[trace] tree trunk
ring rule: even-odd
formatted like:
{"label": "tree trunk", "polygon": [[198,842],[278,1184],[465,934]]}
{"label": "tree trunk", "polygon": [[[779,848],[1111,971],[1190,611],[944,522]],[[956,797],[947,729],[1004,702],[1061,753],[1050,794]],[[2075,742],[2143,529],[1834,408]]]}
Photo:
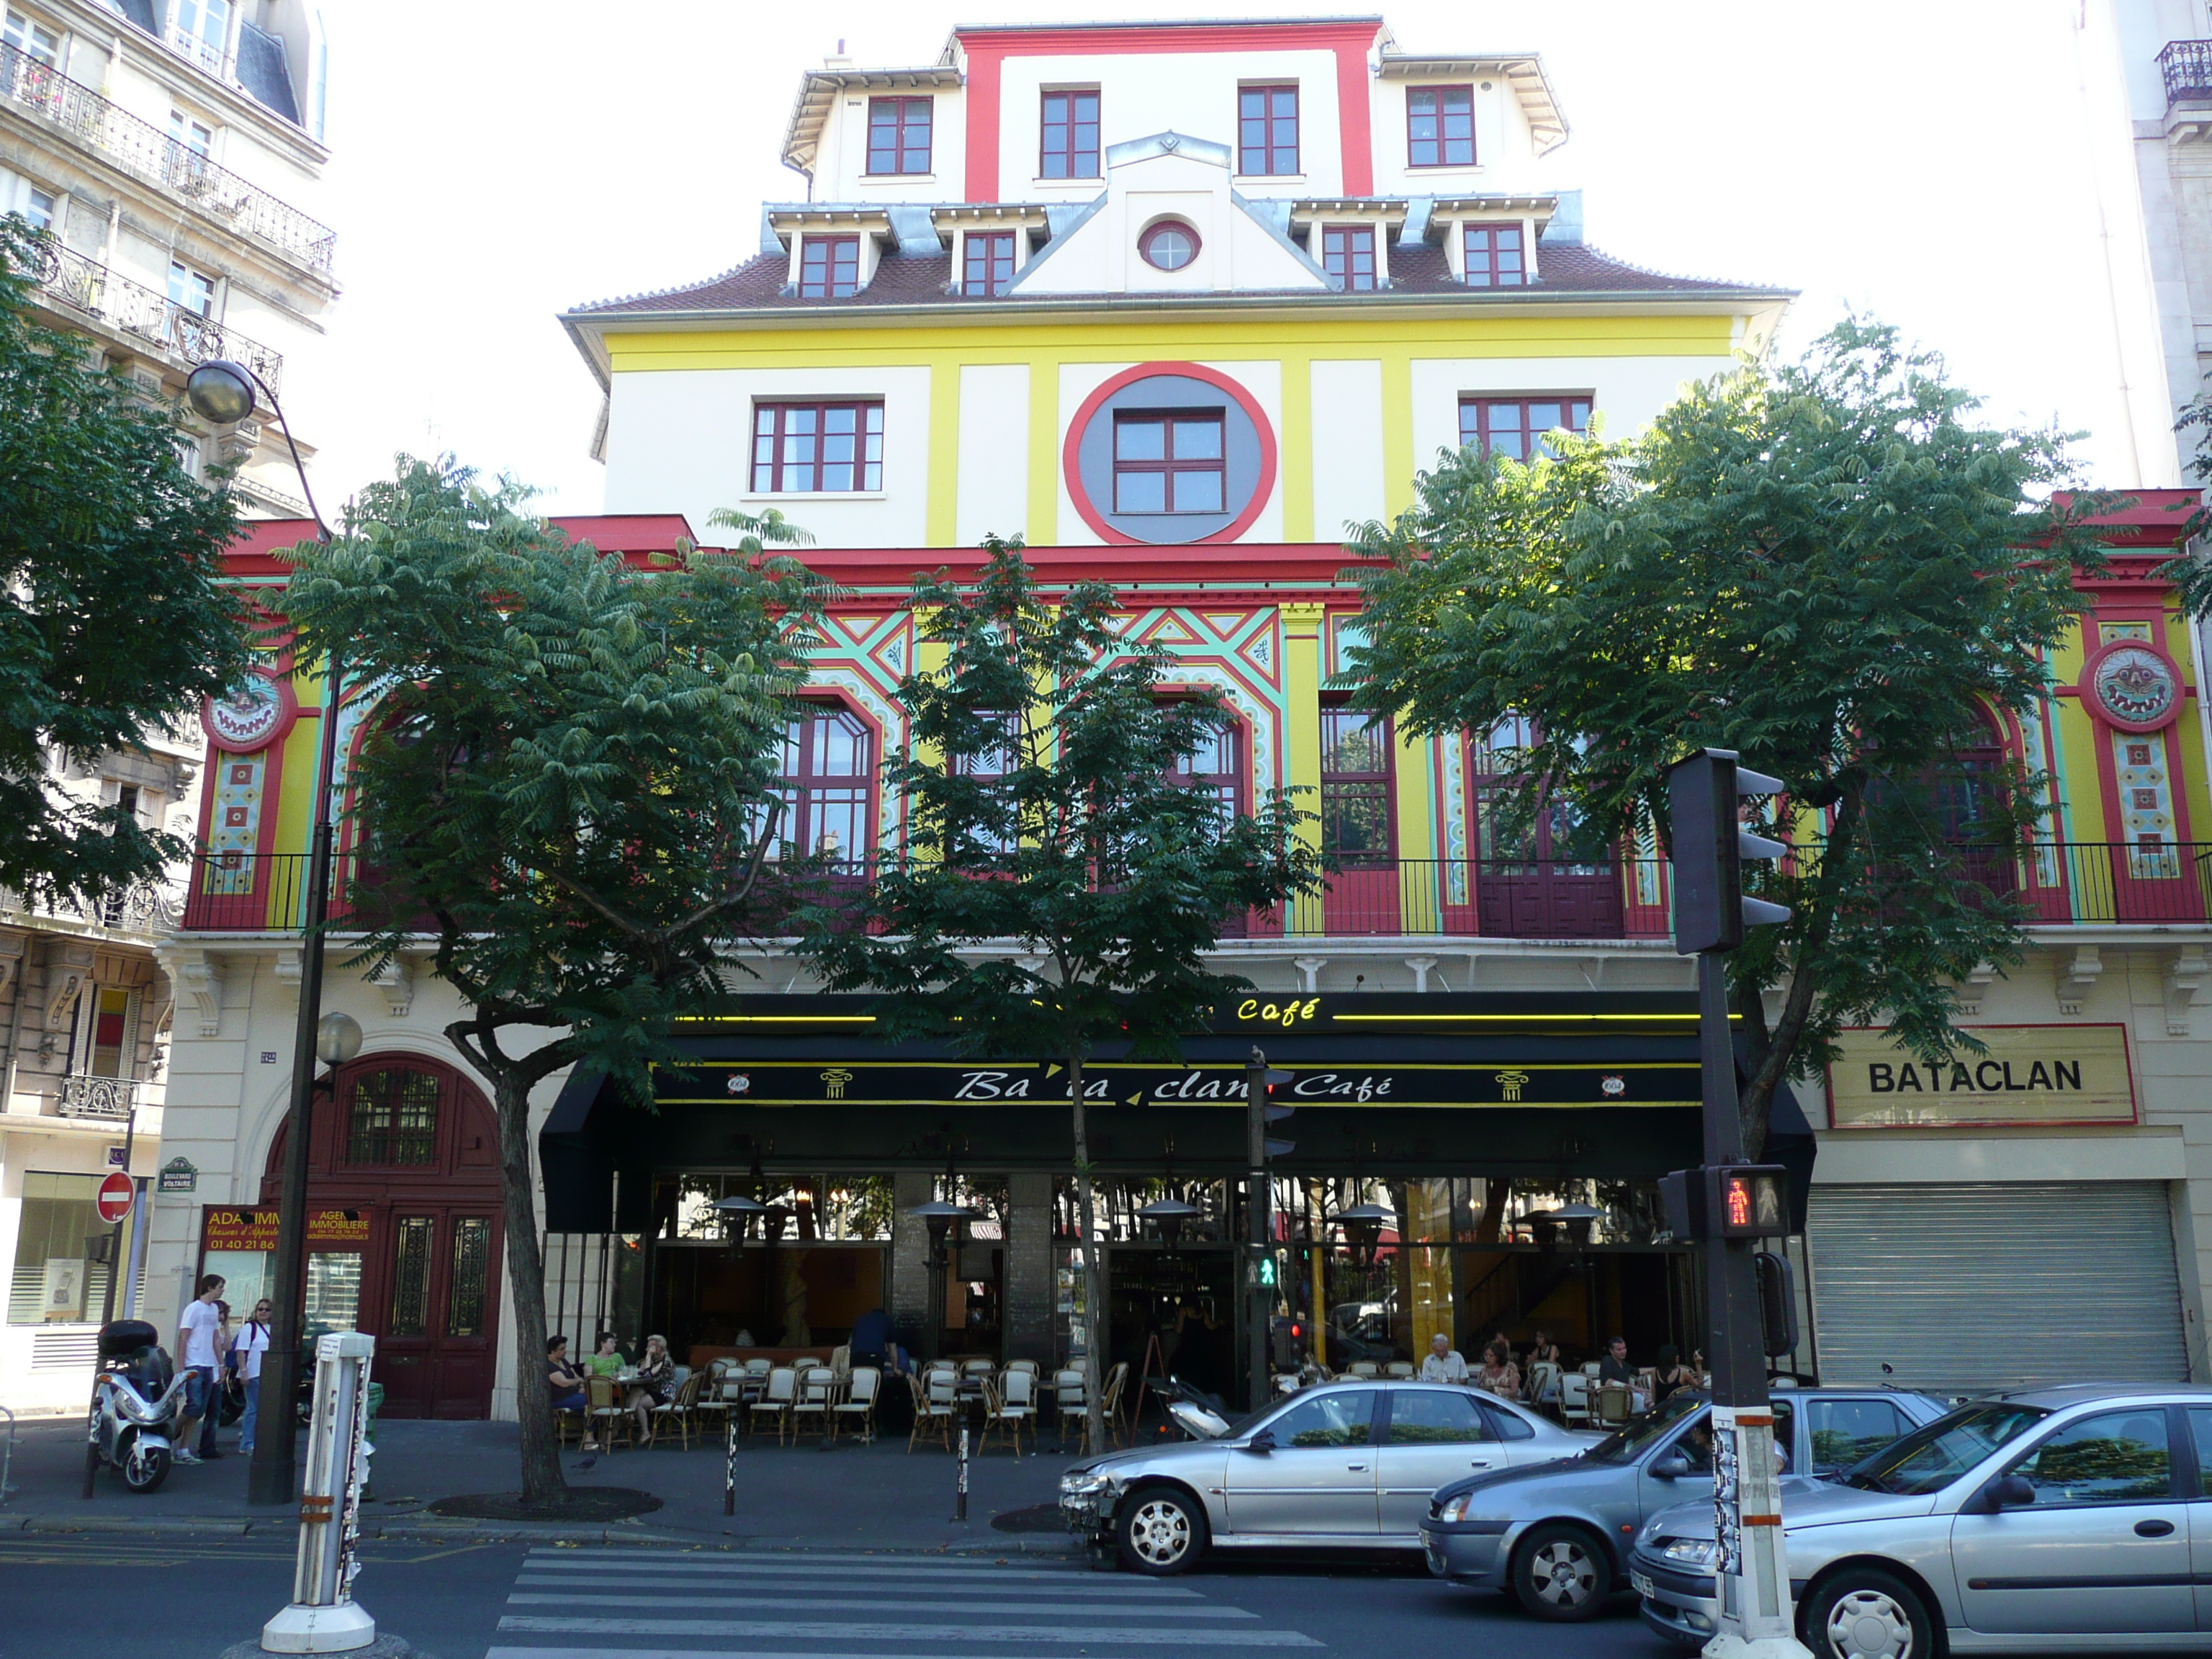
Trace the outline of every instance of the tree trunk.
{"label": "tree trunk", "polygon": [[1107,1370],[1104,1344],[1103,1277],[1098,1271],[1095,1236],[1095,1206],[1089,1156],[1083,1058],[1071,1056],[1068,1067],[1072,1098],[1073,1156],[1078,1192],[1079,1268],[1085,1290],[1084,1319],[1090,1376],[1085,1392],[1087,1444],[1093,1456],[1105,1447],[1103,1397]]}
{"label": "tree trunk", "polygon": [[[517,1340],[517,1398],[522,1481],[520,1498],[526,1506],[559,1506],[568,1495],[559,1462],[545,1358],[547,1335],[543,1255],[534,1198],[529,1127],[529,1079],[503,1066],[493,1079],[500,1137],[501,1170],[509,1285]],[[571,1334],[573,1341],[589,1340],[580,1334]]]}

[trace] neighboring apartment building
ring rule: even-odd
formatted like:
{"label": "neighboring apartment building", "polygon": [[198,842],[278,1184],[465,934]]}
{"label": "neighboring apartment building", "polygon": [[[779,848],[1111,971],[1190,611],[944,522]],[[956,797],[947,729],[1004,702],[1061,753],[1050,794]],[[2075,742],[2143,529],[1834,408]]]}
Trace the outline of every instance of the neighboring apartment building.
{"label": "neighboring apartment building", "polygon": [[[957,29],[935,64],[872,69],[840,58],[803,76],[783,151],[809,191],[763,210],[758,252],[704,283],[573,310],[563,321],[606,394],[607,517],[565,523],[603,548],[642,560],[703,527],[714,507],[781,508],[817,538],[804,556],[841,585],[786,753],[791,844],[860,864],[898,853],[903,825],[881,766],[907,744],[895,687],[927,654],[905,598],[915,571],[974,567],[983,535],[1022,533],[1047,584],[1104,580],[1126,595],[1131,635],[1170,653],[1175,686],[1224,696],[1237,728],[1189,769],[1232,811],[1282,784],[1305,789],[1339,872],[1324,896],[1243,921],[1218,957],[1258,987],[1170,1067],[1100,1065],[1091,1135],[1104,1200],[1113,1353],[1138,1373],[1158,1335],[1229,1382],[1237,1279],[1243,1066],[1255,1042],[1297,1078],[1277,1175],[1281,1299],[1337,1364],[1547,1328],[1585,1352],[1620,1329],[1640,1355],[1699,1340],[1694,1267],[1662,1229],[1653,1182],[1699,1156],[1692,974],[1668,942],[1667,872],[1651,845],[1585,847],[1559,815],[1516,827],[1493,811],[1499,732],[1410,741],[1349,711],[1334,684],[1361,623],[1340,544],[1347,526],[1406,508],[1419,468],[1462,443],[1528,457],[1560,428],[1633,433],[1684,385],[1765,349],[1790,293],[1759,284],[1656,274],[1599,251],[1548,158],[1568,130],[1541,64],[1529,53],[1407,54],[1376,19]],[[1814,1312],[1801,1364],[1962,1386],[2000,1366],[2072,1375],[2101,1319],[2146,1376],[2189,1370],[2183,1310],[2199,1302],[2185,1126],[2206,1109],[2192,1006],[2203,974],[2205,783],[2191,652],[2149,568],[2174,520],[2168,497],[2115,527],[2140,545],[2094,593],[2094,631],[2055,659],[2051,702],[1988,739],[2063,776],[2053,843],[1990,881],[2032,902],[2038,936],[2025,969],[1964,994],[1996,1053],[1935,1106],[1898,1110],[1899,1059],[1877,1053],[1889,1090],[1806,1091],[1778,1145],[1809,1179]],[[1055,1358],[1071,1352],[1070,1146],[1055,1067],[880,1042],[864,1000],[819,997],[789,958],[757,945],[732,1013],[688,1035],[653,1115],[626,1109],[588,1076],[550,1080],[538,1140],[556,1328],[661,1331],[698,1359],[737,1346],[827,1346],[879,1300],[919,1347]],[[369,982],[337,968],[325,995],[368,1033],[315,1129],[315,1311],[379,1333],[389,1413],[512,1410],[488,1108],[441,1036],[454,1001],[416,955]],[[209,843],[173,952],[196,1002],[179,1040],[167,1139],[199,1169],[198,1199],[156,1213],[157,1284],[215,1265],[242,1282],[263,1273],[295,998],[297,894],[320,683],[271,662],[301,708],[210,755]],[[2088,1191],[2105,1287],[2001,1346],[1978,1340],[1989,1273],[2038,1310],[2082,1252],[2048,1248]],[[1852,1244],[1862,1237],[1940,1249],[1913,1281],[1964,1287],[1936,1310],[1863,1292],[1896,1265]],[[914,1209],[941,1181],[985,1212],[966,1242],[934,1243]],[[711,1206],[726,1194],[770,1202],[753,1244],[738,1249]],[[238,553],[238,580],[280,580],[265,552],[299,532],[271,525]],[[1140,1212],[1165,1189],[1195,1206],[1177,1237]],[[349,702],[336,730],[349,749],[373,709]]]}
{"label": "neighboring apartment building", "polygon": [[[283,398],[295,421],[313,400],[301,396],[335,296],[332,232],[309,215],[327,155],[320,139],[323,53],[319,22],[306,0],[6,0],[0,6],[0,212],[20,213],[50,236],[37,296],[40,320],[90,339],[97,356],[130,375],[149,399],[176,400],[194,363],[216,355],[247,362]],[[96,905],[55,907],[0,891],[0,1257],[11,1264],[6,1321],[0,1328],[0,1403],[76,1408],[85,1398],[109,1268],[88,1258],[88,1241],[103,1234],[92,1200],[137,1121],[131,1168],[143,1182],[155,1172],[174,984],[157,956],[181,893],[181,873]],[[52,762],[52,787],[87,799],[131,805],[143,822],[193,833],[205,733],[193,722],[189,732],[151,732],[135,750]],[[247,514],[301,512],[297,483],[270,409],[195,442],[193,466],[240,461],[237,484]],[[143,1230],[131,1228],[125,1251],[143,1255]],[[312,416],[301,447],[313,453]]]}

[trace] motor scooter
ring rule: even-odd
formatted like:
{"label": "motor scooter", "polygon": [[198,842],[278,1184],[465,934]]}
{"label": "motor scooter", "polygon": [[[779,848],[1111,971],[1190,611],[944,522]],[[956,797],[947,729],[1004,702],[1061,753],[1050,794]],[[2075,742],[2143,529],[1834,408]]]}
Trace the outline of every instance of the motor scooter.
{"label": "motor scooter", "polygon": [[158,1342],[158,1332],[148,1322],[127,1319],[103,1326],[98,1338],[99,1369],[95,1375],[88,1425],[87,1496],[92,1474],[102,1466],[118,1470],[131,1492],[155,1492],[166,1480],[173,1463],[173,1437],[190,1374],[179,1374]]}

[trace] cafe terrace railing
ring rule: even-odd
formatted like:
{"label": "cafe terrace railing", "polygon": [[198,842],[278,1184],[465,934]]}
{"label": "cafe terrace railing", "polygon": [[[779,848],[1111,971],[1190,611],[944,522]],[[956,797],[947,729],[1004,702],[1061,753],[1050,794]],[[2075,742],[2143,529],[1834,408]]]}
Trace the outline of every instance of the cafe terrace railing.
{"label": "cafe terrace railing", "polygon": [[[1669,932],[1664,860],[1638,857],[1589,864],[1425,859],[1402,860],[1339,870],[1328,878],[1325,891],[1240,920],[1224,936],[1246,939],[1364,936],[1548,939],[1665,939]],[[2031,927],[2190,925],[2212,921],[2212,843],[2040,843],[2020,851],[1960,848],[1962,873],[1975,885],[2021,903]],[[186,886],[179,927],[185,933],[287,933],[302,925],[307,855],[215,852],[198,856]],[[331,908],[332,930],[356,933],[382,925],[391,911],[374,880],[356,881],[354,859],[341,854],[335,867]],[[872,866],[865,860],[834,866],[817,881],[827,902],[866,882]]]}

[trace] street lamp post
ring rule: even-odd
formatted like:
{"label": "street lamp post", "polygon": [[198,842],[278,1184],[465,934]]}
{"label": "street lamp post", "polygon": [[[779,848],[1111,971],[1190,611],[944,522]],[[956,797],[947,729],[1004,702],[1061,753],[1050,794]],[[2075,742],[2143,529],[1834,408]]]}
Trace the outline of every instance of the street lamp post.
{"label": "street lamp post", "polygon": [[[338,718],[343,695],[341,665],[334,651],[326,667],[325,706],[319,744],[315,821],[302,925],[302,961],[289,1117],[286,1167],[280,1194],[278,1236],[270,1346],[264,1357],[264,1378],[278,1390],[258,1437],[246,1489],[249,1504],[290,1505],[296,1489],[297,1424],[290,1397],[301,1350],[310,1141],[318,1056],[335,1070],[358,1052],[361,1030],[348,1016],[323,1020],[319,1011],[334,837],[331,803]],[[278,418],[320,541],[331,537],[316,506],[297,447],[274,391],[251,368],[228,360],[211,359],[196,367],[186,383],[186,396],[196,412],[214,424],[233,425],[252,414],[258,388]]]}

